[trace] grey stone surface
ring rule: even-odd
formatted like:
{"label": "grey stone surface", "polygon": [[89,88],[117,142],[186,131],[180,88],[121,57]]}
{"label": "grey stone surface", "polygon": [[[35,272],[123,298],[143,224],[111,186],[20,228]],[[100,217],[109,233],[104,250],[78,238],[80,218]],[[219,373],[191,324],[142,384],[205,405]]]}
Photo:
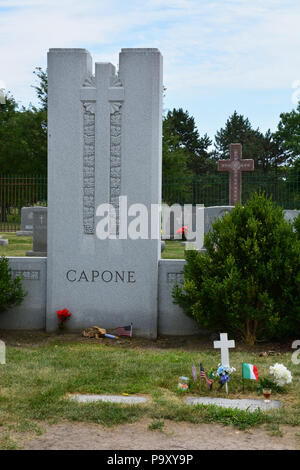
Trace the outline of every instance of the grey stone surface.
{"label": "grey stone surface", "polygon": [[[68,324],[68,328],[81,328],[98,324],[104,327],[114,327],[133,321],[135,335],[157,337],[158,261],[161,253],[159,215],[157,219],[157,240],[99,240],[95,232],[99,217],[95,215],[98,204],[111,202],[117,207],[118,194],[127,196],[128,207],[134,203],[144,204],[149,211],[151,204],[161,203],[162,71],[162,57],[158,49],[123,49],[120,55],[118,77],[113,65],[109,63],[95,63],[95,77],[91,57],[85,49],[50,49],[48,56],[48,132],[49,138],[48,167],[48,269],[47,300],[47,331],[56,329],[56,309],[68,306],[73,315]],[[123,282],[117,273],[123,275]]]}
{"label": "grey stone surface", "polygon": [[33,231],[24,231],[20,230],[22,231],[17,231],[16,234],[16,236],[23,236],[21,237],[28,236],[33,236]]}
{"label": "grey stone surface", "polygon": [[93,395],[77,394],[71,396],[70,399],[76,401],[80,403],[88,403],[101,401],[103,402],[118,403],[131,405],[132,404],[139,404],[147,402],[149,400],[145,397],[133,396],[111,395]]}
{"label": "grey stone surface", "polygon": [[47,258],[8,257],[13,276],[20,276],[22,279],[22,284],[27,295],[20,306],[14,307],[5,312],[1,313],[0,318],[0,329],[45,329],[46,320],[46,270]]}
{"label": "grey stone surface", "polygon": [[3,245],[8,245],[9,242],[8,239],[0,239],[0,246]]}
{"label": "grey stone surface", "polygon": [[21,210],[21,231],[25,232],[28,231],[33,231],[33,215],[35,208],[36,207],[23,207]]}
{"label": "grey stone surface", "polygon": [[299,215],[300,211],[296,210],[284,210],[284,214],[285,220],[290,221],[288,222],[293,222],[295,218]]}
{"label": "grey stone surface", "polygon": [[161,259],[159,262],[159,274],[158,283],[159,287],[158,304],[159,313],[158,320],[158,333],[164,335],[192,335],[199,334],[199,329],[195,321],[184,314],[181,308],[173,303],[172,290],[175,284],[180,284],[183,280],[183,276],[182,272],[185,264],[185,260],[173,260]]}
{"label": "grey stone surface", "polygon": [[33,213],[33,250],[26,253],[27,256],[36,256],[40,257],[43,256],[47,256],[47,207],[35,207]]}
{"label": "grey stone surface", "polygon": [[266,411],[273,409],[277,409],[281,407],[282,403],[276,400],[272,400],[271,399],[269,403],[265,403],[264,399],[228,399],[224,398],[202,397],[186,397],[186,405],[197,405],[201,404],[206,405],[214,405],[219,406],[225,408],[231,408],[235,409],[246,410],[250,412],[260,409]]}
{"label": "grey stone surface", "polygon": [[213,206],[209,207],[205,207],[204,212],[204,232],[207,233],[211,230],[212,226],[212,224],[216,219],[220,218],[227,213],[232,211],[234,208],[234,206]]}

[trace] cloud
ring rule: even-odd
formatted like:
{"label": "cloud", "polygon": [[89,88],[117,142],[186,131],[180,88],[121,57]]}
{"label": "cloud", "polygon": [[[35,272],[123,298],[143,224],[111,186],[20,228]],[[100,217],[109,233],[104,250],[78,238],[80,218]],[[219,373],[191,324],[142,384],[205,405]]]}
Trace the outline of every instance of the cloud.
{"label": "cloud", "polygon": [[164,55],[164,80],[168,89],[181,95],[207,87],[220,90],[265,90],[291,87],[292,82],[300,78],[300,37],[298,30],[300,15],[300,3],[288,0],[251,0],[169,0],[122,1],[90,0],[76,2],[69,0],[0,0],[0,78],[18,99],[26,103],[35,96],[31,86],[33,79],[32,70],[39,65],[45,67],[47,50],[51,47],[85,47],[92,53],[94,60],[118,62],[118,53],[122,47],[158,47]]}

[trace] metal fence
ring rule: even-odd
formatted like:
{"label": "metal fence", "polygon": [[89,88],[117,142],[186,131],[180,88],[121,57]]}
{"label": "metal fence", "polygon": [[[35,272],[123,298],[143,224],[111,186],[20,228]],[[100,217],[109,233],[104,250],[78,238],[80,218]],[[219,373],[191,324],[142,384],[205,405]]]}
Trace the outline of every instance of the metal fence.
{"label": "metal fence", "polygon": [[[12,232],[20,229],[21,221],[21,208],[25,206],[42,205],[47,205],[47,176],[0,176],[0,232]],[[229,176],[225,173],[215,173],[196,177],[186,176],[170,180],[164,178],[162,188],[162,201],[171,205],[175,203],[184,204],[204,204],[205,206],[228,205],[229,201]],[[247,172],[243,173],[242,182],[242,201],[244,204],[254,191],[263,191],[285,209],[300,209],[300,173],[290,171],[266,172],[253,171],[253,173]]]}
{"label": "metal fence", "polygon": [[[162,189],[162,201],[170,205],[175,203],[184,204],[203,204],[206,206],[229,205],[229,175],[225,173],[217,173],[215,174],[201,175],[197,177],[185,177],[169,180],[164,178]],[[242,180],[242,203],[244,204],[255,191],[262,191],[271,198],[276,203],[286,209],[300,209],[300,173],[286,172],[261,172],[257,171],[252,173],[248,172],[243,173]]]}
{"label": "metal fence", "polygon": [[21,208],[27,206],[42,205],[46,205],[47,201],[47,177],[41,176],[28,177],[26,176],[0,176],[0,232],[13,232],[20,229],[21,223]]}

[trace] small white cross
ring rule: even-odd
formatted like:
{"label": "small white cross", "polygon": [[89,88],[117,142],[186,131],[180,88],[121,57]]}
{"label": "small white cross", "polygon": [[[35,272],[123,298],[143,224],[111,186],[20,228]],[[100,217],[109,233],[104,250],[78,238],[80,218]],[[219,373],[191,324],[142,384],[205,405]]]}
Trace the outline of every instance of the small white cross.
{"label": "small white cross", "polygon": [[214,341],[214,348],[220,348],[221,350],[221,365],[230,367],[229,358],[229,348],[234,348],[235,346],[235,341],[233,340],[228,340],[228,336],[227,333],[221,333],[220,336],[220,341]]}
{"label": "small white cross", "polygon": [[0,364],[5,364],[6,362],[5,358],[6,352],[6,348],[5,344],[1,339],[0,342]]}

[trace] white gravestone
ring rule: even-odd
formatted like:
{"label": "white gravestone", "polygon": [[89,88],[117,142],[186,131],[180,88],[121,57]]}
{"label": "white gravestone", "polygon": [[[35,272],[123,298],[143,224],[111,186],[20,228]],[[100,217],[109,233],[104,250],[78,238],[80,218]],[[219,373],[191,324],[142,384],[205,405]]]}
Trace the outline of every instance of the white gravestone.
{"label": "white gravestone", "polygon": [[109,203],[114,206],[118,219],[119,205],[119,196],[127,196],[127,208],[137,203],[145,206],[150,214],[152,204],[161,204],[162,83],[162,57],[158,49],[122,49],[119,59],[119,73],[111,63],[96,63],[94,70],[89,52],[84,49],[50,49],[48,56],[48,249],[47,276],[47,309],[46,320],[47,330],[55,330],[57,326],[56,310],[67,307],[72,315],[67,327],[75,329],[96,325],[106,328],[115,327],[133,322],[135,333],[140,336],[157,337],[158,262],[160,257],[160,215],[154,216],[154,230],[156,239],[133,239],[101,240],[97,237],[97,223],[101,221],[96,209],[100,204]]}
{"label": "white gravestone", "polygon": [[0,364],[6,364],[6,347],[5,343],[1,340],[0,341]]}
{"label": "white gravestone", "polygon": [[233,340],[228,340],[228,336],[227,333],[221,333],[220,336],[220,340],[218,341],[214,341],[214,348],[217,349],[221,349],[221,364],[224,366],[230,367],[229,356],[229,348],[235,348],[235,341]]}

